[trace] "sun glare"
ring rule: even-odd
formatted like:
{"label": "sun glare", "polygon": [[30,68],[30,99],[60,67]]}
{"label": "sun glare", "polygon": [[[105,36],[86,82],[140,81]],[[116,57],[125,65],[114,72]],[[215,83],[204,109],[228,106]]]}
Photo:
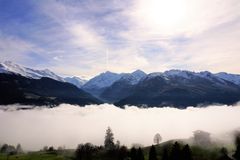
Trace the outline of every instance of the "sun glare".
{"label": "sun glare", "polygon": [[152,28],[157,28],[163,30],[167,30],[180,26],[182,22],[183,23],[186,18],[186,2],[183,0],[151,0],[147,1],[142,1],[139,6],[138,11],[140,12],[140,16],[143,18],[144,22]]}

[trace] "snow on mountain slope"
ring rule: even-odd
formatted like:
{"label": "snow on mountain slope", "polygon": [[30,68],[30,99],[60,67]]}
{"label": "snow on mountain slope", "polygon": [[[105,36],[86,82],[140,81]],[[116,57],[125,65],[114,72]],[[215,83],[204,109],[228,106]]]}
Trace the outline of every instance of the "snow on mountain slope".
{"label": "snow on mountain slope", "polygon": [[110,86],[116,81],[120,79],[123,75],[124,74],[119,74],[107,71],[107,72],[102,73],[99,75],[89,80],[83,87],[84,89],[99,88],[104,88]]}
{"label": "snow on mountain slope", "polygon": [[235,74],[231,74],[223,72],[221,72],[216,74],[215,75],[215,76],[220,78],[231,82],[237,85],[240,85],[240,75]]}
{"label": "snow on mountain slope", "polygon": [[43,70],[37,70],[21,66],[22,65],[14,64],[13,62],[9,61],[5,61],[5,62],[0,63],[0,73],[7,73],[12,74],[10,73],[18,74],[22,75],[22,76],[35,79],[39,79],[43,77],[47,77],[52,79],[64,82],[64,80],[63,78],[59,76],[47,69]]}
{"label": "snow on mountain slope", "polygon": [[176,76],[188,79],[191,79],[195,73],[193,72],[182,70],[168,70],[170,71],[166,71],[162,74],[167,77],[172,77]]}
{"label": "snow on mountain slope", "polygon": [[64,78],[65,81],[69,83],[73,84],[79,88],[80,88],[89,80],[87,80],[83,78],[75,77],[76,76],[72,77],[68,77]]}
{"label": "snow on mountain slope", "polygon": [[216,84],[222,84],[222,85],[226,84],[226,81],[225,80],[220,78],[216,76],[212,73],[208,71],[204,71],[202,72],[196,73],[196,75],[202,78],[209,79],[207,80],[211,81]]}
{"label": "snow on mountain slope", "polygon": [[157,72],[151,73],[146,76],[146,78],[151,79],[151,78],[160,77],[166,80],[167,80],[178,77],[182,78],[188,81],[190,81],[197,78],[201,78],[206,79],[216,84],[217,85],[224,85],[228,82],[225,81],[231,81],[226,78],[221,78],[212,73],[207,71],[197,72],[190,71],[184,70],[168,70],[170,71],[161,72]]}
{"label": "snow on mountain slope", "polygon": [[133,85],[138,83],[140,80],[141,79],[147,75],[147,74],[140,70],[137,70],[131,73],[127,73],[123,74],[121,78],[118,80],[121,81],[123,80],[128,82],[128,83]]}

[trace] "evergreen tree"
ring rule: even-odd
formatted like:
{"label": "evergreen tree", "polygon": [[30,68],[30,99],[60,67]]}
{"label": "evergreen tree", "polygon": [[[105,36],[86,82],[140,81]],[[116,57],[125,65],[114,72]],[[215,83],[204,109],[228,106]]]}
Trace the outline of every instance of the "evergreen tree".
{"label": "evergreen tree", "polygon": [[180,160],[181,158],[181,151],[180,146],[178,142],[175,142],[172,147],[172,150],[170,155],[170,159],[173,160]]}
{"label": "evergreen tree", "polygon": [[149,160],[157,160],[157,156],[155,147],[152,145],[149,152]]}
{"label": "evergreen tree", "polygon": [[0,152],[1,153],[7,153],[8,148],[8,144],[5,144],[1,147]]}
{"label": "evergreen tree", "polygon": [[164,148],[162,156],[162,160],[169,160],[168,152],[167,148]]}
{"label": "evergreen tree", "polygon": [[49,152],[51,152],[55,151],[54,147],[52,146],[51,145],[48,149]]}
{"label": "evergreen tree", "polygon": [[222,149],[221,147],[220,154],[221,154],[220,157],[216,160],[231,160],[233,159],[228,156],[228,152],[226,148],[224,146]]}
{"label": "evergreen tree", "polygon": [[119,149],[118,154],[118,158],[119,160],[123,160],[126,159],[128,155],[128,151],[127,147],[123,146],[122,145]]}
{"label": "evergreen tree", "polygon": [[121,146],[121,144],[119,140],[117,140],[116,143],[116,147],[118,150]]}
{"label": "evergreen tree", "polygon": [[142,149],[139,147],[137,151],[137,160],[144,160],[144,155]]}
{"label": "evergreen tree", "polygon": [[131,160],[137,160],[137,152],[135,148],[133,147],[132,147],[130,152],[130,156]]}
{"label": "evergreen tree", "polygon": [[23,153],[23,152],[22,148],[20,144],[18,144],[16,148],[17,155],[18,154]]}
{"label": "evergreen tree", "polygon": [[90,143],[85,143],[87,144],[82,144],[78,145],[78,146],[75,152],[76,156],[76,160],[91,160],[94,152],[96,151],[95,147]]}
{"label": "evergreen tree", "polygon": [[239,133],[236,137],[235,144],[236,142],[236,150],[233,156],[236,160],[240,160],[240,135]]}
{"label": "evergreen tree", "polygon": [[188,144],[186,145],[185,145],[182,151],[182,159],[185,160],[192,160],[192,155],[191,150]]}
{"label": "evergreen tree", "polygon": [[113,134],[111,129],[109,126],[106,131],[105,139],[104,144],[105,148],[108,150],[113,150],[115,145],[114,144],[114,134]]}
{"label": "evergreen tree", "polygon": [[5,144],[1,147],[0,152],[1,153],[6,153],[11,155],[16,154],[16,148],[14,146],[6,144]]}

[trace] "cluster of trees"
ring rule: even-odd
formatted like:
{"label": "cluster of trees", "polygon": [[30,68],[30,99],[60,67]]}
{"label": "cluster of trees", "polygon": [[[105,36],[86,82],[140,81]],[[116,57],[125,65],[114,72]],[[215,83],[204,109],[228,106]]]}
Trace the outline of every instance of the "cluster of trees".
{"label": "cluster of trees", "polygon": [[19,143],[16,147],[12,145],[5,144],[1,146],[0,149],[0,153],[9,154],[10,155],[19,154],[23,153],[23,150],[20,144]]}
{"label": "cluster of trees", "polygon": [[[152,145],[150,148],[146,147],[147,148],[137,147],[133,147],[129,149],[125,146],[121,146],[119,140],[114,144],[114,135],[110,127],[107,127],[104,143],[104,146],[95,146],[89,143],[79,145],[76,150],[76,160],[85,160],[100,159],[123,160],[191,160],[203,158],[196,154],[196,150],[194,156],[192,149],[188,144],[184,144],[177,142],[172,143],[167,145],[159,145],[162,139],[162,137],[158,133],[155,135],[153,140],[156,145]],[[240,133],[236,138],[236,149],[233,155],[229,154],[226,148],[222,148],[219,153],[218,150],[218,156],[212,159],[219,160],[240,160]],[[210,144],[210,140],[208,132],[196,131],[194,134],[195,145],[199,145],[200,147]]]}
{"label": "cluster of trees", "polygon": [[[161,155],[161,159],[164,160],[192,160],[192,153],[191,149],[188,144],[182,146],[177,142],[175,142],[172,146],[164,148],[162,153]],[[149,160],[156,160],[158,159],[157,156],[154,145],[152,146],[150,150],[149,156]]]}
{"label": "cluster of trees", "polygon": [[44,146],[42,150],[43,151],[48,152],[52,152],[57,150],[52,146],[48,147],[49,146]]}
{"label": "cluster of trees", "polygon": [[[240,160],[240,133],[236,134],[235,144],[237,148],[229,153],[226,148],[219,149],[213,152],[213,148],[205,147],[205,145],[210,144],[209,133],[200,131],[194,132],[194,145],[190,146],[186,144],[171,141],[167,143],[160,144],[162,138],[159,133],[154,136],[153,141],[156,145],[152,145],[151,147],[144,147],[138,144],[129,149],[125,146],[120,144],[120,141],[114,141],[114,135],[110,127],[107,127],[106,133],[103,146],[96,146],[90,143],[82,144],[78,145],[74,157],[75,160],[138,160],[200,160],[198,159],[205,160],[211,159],[214,160]],[[21,145],[19,143],[16,147],[8,144],[3,144],[5,145],[0,146],[0,153],[11,155],[23,153]],[[55,150],[53,146],[49,147],[46,146],[41,150],[45,152],[50,152],[58,155],[64,151],[66,151],[65,147],[59,147]],[[211,156],[211,153],[214,153],[214,156]]]}
{"label": "cluster of trees", "polygon": [[233,157],[237,160],[240,160],[240,133],[237,133],[236,136],[235,145],[236,143],[236,150],[234,154],[233,153]]}

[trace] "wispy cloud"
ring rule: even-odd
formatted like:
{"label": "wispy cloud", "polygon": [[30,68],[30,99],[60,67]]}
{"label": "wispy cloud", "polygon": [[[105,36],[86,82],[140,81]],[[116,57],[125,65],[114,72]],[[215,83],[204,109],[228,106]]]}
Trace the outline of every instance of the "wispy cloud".
{"label": "wispy cloud", "polygon": [[[1,8],[0,32],[5,33],[0,38],[1,59],[9,58],[26,65],[30,65],[35,64],[40,67],[49,68],[60,74],[81,75],[85,75],[92,76],[100,72],[107,70],[119,72],[129,72],[135,69],[139,68],[149,72],[176,68],[180,69],[222,71],[240,73],[237,60],[238,56],[239,46],[237,42],[240,37],[239,31],[240,5],[239,0],[231,0],[227,1],[215,0],[210,1],[204,0],[154,0],[146,1],[142,0],[126,1],[76,1],[72,0],[68,1],[61,0],[49,1],[44,0],[39,2],[25,1],[23,7],[18,7],[18,3],[4,2],[7,7]],[[6,45],[5,37],[11,37],[6,41],[13,41],[7,43],[16,45]],[[21,42],[16,44],[16,39]],[[20,57],[14,59],[10,57]]]}

